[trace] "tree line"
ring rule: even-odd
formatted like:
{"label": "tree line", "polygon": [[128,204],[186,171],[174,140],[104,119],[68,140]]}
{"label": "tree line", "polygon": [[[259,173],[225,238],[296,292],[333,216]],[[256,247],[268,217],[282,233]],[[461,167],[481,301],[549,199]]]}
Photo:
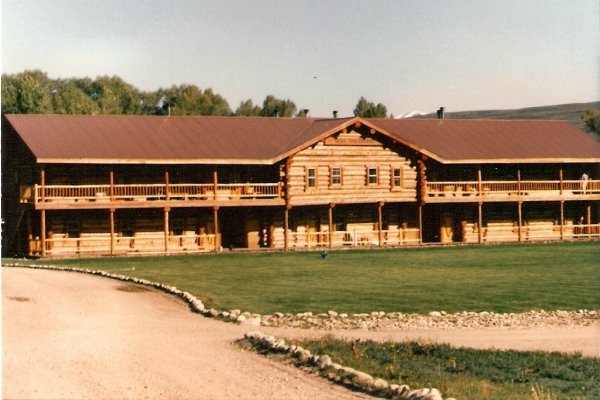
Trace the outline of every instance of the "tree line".
{"label": "tree line", "polygon": [[[100,76],[95,79],[83,78],[51,79],[46,73],[39,70],[30,70],[15,74],[1,74],[1,110],[3,114],[115,114],[150,115],[189,115],[222,116],[305,117],[309,110],[299,109],[292,100],[278,98],[272,95],[267,95],[261,105],[255,103],[250,99],[241,102],[235,110],[231,109],[226,99],[209,88],[204,90],[195,85],[187,84],[174,85],[169,88],[160,88],[155,91],[141,91],[117,76]],[[387,118],[387,108],[381,103],[375,104],[361,97],[354,110],[354,115],[371,118]]]}

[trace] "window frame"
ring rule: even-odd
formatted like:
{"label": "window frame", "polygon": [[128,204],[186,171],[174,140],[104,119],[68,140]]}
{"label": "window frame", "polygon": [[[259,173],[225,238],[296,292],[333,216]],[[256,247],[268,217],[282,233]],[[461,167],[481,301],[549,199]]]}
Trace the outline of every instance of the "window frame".
{"label": "window frame", "polygon": [[[315,167],[306,167],[305,170],[305,191],[313,190],[317,188],[317,168]],[[312,172],[312,177],[311,174],[311,170]],[[311,184],[312,181],[312,186]]]}
{"label": "window frame", "polygon": [[[330,187],[335,187],[335,188],[343,186],[343,170],[341,166],[334,166],[330,167]],[[334,175],[334,171],[338,171],[338,175]],[[333,181],[337,178],[338,182]]]}
{"label": "window frame", "polygon": [[[367,166],[366,171],[367,172],[366,176],[366,180],[367,186],[375,186],[379,185],[380,181],[380,172],[378,167],[371,166]],[[371,171],[374,171],[374,175],[371,175]],[[372,178],[374,178],[374,182],[371,182]]]}
{"label": "window frame", "polygon": [[[404,186],[404,172],[402,167],[400,166],[391,166],[391,188],[394,189],[402,189]],[[398,176],[396,176],[396,171],[398,171]]]}

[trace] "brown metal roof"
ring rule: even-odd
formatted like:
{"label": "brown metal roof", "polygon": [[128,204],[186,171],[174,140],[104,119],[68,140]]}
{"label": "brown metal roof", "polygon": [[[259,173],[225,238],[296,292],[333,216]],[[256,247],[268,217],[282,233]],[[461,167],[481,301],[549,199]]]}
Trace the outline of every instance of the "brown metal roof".
{"label": "brown metal roof", "polygon": [[5,117],[40,163],[205,163],[272,164],[355,122],[360,121],[412,148],[445,163],[538,162],[600,162],[600,144],[566,121],[441,120],[345,119],[231,117],[189,117],[34,115],[5,115]]}
{"label": "brown metal roof", "polygon": [[416,120],[402,119],[371,119],[371,123],[399,141],[444,163],[467,163],[558,162],[600,162],[600,144],[588,135],[566,121],[530,120],[466,120],[448,119]]}

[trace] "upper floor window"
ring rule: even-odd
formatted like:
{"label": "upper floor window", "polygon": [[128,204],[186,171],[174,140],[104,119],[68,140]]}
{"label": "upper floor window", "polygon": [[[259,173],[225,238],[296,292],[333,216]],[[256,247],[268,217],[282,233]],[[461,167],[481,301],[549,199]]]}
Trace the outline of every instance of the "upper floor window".
{"label": "upper floor window", "polygon": [[367,171],[367,183],[370,185],[374,185],[378,184],[379,180],[378,173],[378,168],[374,167],[368,167]]}
{"label": "upper floor window", "polygon": [[393,168],[392,169],[392,187],[395,188],[399,188],[403,186],[403,180],[402,169],[400,168],[395,167]]}
{"label": "upper floor window", "polygon": [[332,167],[331,170],[330,181],[330,185],[332,186],[336,186],[341,185],[342,181],[342,171],[341,167]]}
{"label": "upper floor window", "polygon": [[306,188],[315,188],[316,186],[316,169],[314,168],[307,168],[306,171]]}

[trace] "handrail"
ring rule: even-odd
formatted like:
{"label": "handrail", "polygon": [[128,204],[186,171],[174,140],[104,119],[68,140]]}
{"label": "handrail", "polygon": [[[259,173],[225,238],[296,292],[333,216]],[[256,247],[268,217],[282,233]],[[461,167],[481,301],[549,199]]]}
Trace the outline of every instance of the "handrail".
{"label": "handrail", "polygon": [[[379,230],[353,229],[355,230],[335,231],[331,232],[331,243],[333,247],[352,246],[350,247],[379,246]],[[308,231],[302,232],[298,232],[288,231],[289,238],[288,243],[291,248],[304,248],[324,247],[329,246],[330,240],[330,233],[326,231],[312,232]],[[419,244],[419,228],[404,228],[406,229],[382,230],[382,244],[390,246],[397,245]]]}
{"label": "handrail", "polygon": [[[600,180],[588,180],[584,181],[580,180],[553,180],[545,181],[541,180],[531,181],[520,180],[522,181],[449,181],[427,182],[426,185],[428,197],[458,197],[469,196],[510,195],[522,195],[547,193],[556,194],[574,195],[600,194]],[[478,188],[481,183],[481,190]]]}
{"label": "handrail", "polygon": [[[26,202],[32,199],[35,203],[64,201],[75,202],[81,201],[96,202],[171,200],[175,201],[188,200],[225,200],[248,199],[276,199],[281,198],[281,183],[252,183],[218,184],[216,194],[214,183],[205,184],[171,183],[168,186],[169,195],[167,199],[167,184],[124,184],[104,185],[45,185],[42,189],[41,185],[33,185],[33,196],[22,196],[22,201]],[[21,193],[27,193],[23,189]]]}

